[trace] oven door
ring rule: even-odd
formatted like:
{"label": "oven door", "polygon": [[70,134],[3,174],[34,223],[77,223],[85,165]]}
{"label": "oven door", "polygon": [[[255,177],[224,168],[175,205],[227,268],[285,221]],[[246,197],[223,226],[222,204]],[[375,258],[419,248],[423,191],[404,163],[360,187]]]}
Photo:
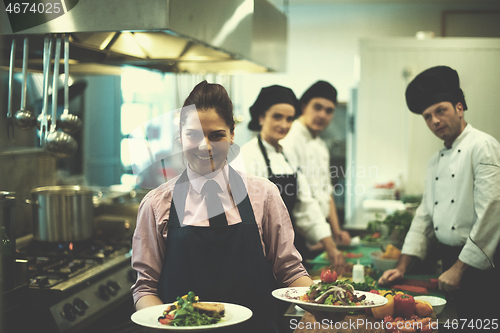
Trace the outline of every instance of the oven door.
{"label": "oven door", "polygon": [[116,317],[116,313],[120,314],[122,321],[128,320],[133,312],[133,302],[130,288],[135,281],[136,275],[130,264],[130,259],[115,267],[111,268],[95,276],[81,276],[82,282],[66,290],[49,290],[29,289],[24,297],[24,302],[4,316],[5,322],[4,332],[39,332],[42,327],[48,332],[70,333],[91,332],[109,332],[114,323],[112,318]]}

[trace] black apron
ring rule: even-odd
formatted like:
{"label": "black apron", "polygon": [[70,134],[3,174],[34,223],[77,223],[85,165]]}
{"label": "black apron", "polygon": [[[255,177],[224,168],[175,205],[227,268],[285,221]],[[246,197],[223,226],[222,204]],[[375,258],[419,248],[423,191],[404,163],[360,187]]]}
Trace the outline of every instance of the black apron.
{"label": "black apron", "polygon": [[[266,163],[268,174],[268,179],[275,184],[276,184],[280,192],[280,194],[286,206],[290,216],[292,219],[292,211],[297,199],[297,173],[289,174],[279,174],[277,175],[273,173],[271,168],[269,159],[265,148],[262,143],[260,135],[258,135],[258,144]],[[287,160],[286,155],[282,153],[286,162],[290,165],[289,161]]]}
{"label": "black apron", "polygon": [[[229,181],[233,196],[243,222],[237,224],[218,227],[205,227],[187,226],[182,224],[189,180],[185,170],[176,183],[173,195],[176,199],[177,207],[172,203],[168,224],[165,258],[158,285],[158,294],[163,303],[171,303],[192,290],[201,300],[231,303],[246,306],[254,313],[251,319],[241,324],[210,331],[214,332],[266,332],[273,333],[277,332],[275,308],[277,303],[271,293],[278,286],[271,267],[263,253],[260,235],[251,204],[242,178],[229,166]],[[177,212],[181,212],[178,218]]]}
{"label": "black apron", "polygon": [[[500,288],[499,284],[500,278],[499,270],[500,260],[500,245],[496,250],[494,257],[494,263],[495,267],[487,270],[482,270],[469,266],[463,274],[459,289],[448,293],[446,298],[450,298],[454,301],[457,313],[457,317],[468,320],[473,319],[495,319],[500,320],[500,312],[494,302],[500,298]],[[463,246],[448,246],[440,243],[443,272],[447,270],[457,261]],[[476,328],[475,331],[481,331]]]}
{"label": "black apron", "polygon": [[[298,188],[297,173],[291,174],[273,174],[270,164],[270,161],[267,155],[266,150],[261,140],[260,134],[258,136],[258,141],[259,147],[263,156],[264,157],[268,172],[268,179],[272,182],[277,185],[281,196],[286,206],[295,231],[294,245],[304,259],[313,259],[323,251],[319,251],[312,252],[307,245],[305,237],[297,230],[293,216],[292,211],[297,199]],[[291,166],[285,154],[282,153],[287,163]]]}

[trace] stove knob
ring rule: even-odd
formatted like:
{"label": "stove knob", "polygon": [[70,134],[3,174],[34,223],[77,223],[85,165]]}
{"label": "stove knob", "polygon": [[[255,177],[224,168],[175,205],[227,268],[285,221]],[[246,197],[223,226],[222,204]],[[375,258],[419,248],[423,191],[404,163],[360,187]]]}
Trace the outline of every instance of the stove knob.
{"label": "stove knob", "polygon": [[83,300],[79,298],[75,298],[73,301],[73,305],[75,309],[76,314],[81,316],[85,314],[86,309],[88,309],[88,304]]}
{"label": "stove knob", "polygon": [[66,319],[70,321],[74,321],[76,318],[75,310],[74,306],[70,303],[65,303],[63,307],[63,309],[62,316]]}
{"label": "stove knob", "polygon": [[118,283],[114,281],[110,280],[108,280],[107,283],[108,292],[112,295],[116,295],[119,289],[121,289]]}
{"label": "stove knob", "polygon": [[98,297],[106,301],[110,299],[110,296],[108,292],[108,288],[104,285],[99,285],[97,293],[98,293]]}

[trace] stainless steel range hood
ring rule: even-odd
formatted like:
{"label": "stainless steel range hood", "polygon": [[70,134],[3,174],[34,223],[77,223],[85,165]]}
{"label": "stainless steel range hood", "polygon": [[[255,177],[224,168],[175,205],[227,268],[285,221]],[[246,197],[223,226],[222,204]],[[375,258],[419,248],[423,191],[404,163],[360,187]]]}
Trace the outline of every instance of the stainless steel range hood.
{"label": "stainless steel range hood", "polygon": [[[196,73],[283,72],[286,68],[287,18],[275,6],[264,0],[84,0],[73,2],[73,7],[64,14],[43,24],[19,31],[13,31],[6,12],[1,13],[3,40],[2,44],[3,60],[7,59],[11,39],[28,35],[30,39],[30,69],[41,70],[41,57],[43,46],[43,39],[46,34],[70,33],[70,72],[75,73],[110,72],[124,65],[130,65],[154,69],[164,72],[187,72]],[[18,54],[22,53],[22,48],[18,48]]]}

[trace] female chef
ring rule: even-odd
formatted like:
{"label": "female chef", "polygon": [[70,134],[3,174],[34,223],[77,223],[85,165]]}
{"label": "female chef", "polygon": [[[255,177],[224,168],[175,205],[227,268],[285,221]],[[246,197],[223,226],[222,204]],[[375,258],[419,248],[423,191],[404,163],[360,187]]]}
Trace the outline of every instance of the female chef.
{"label": "female chef", "polygon": [[301,258],[292,241],[294,233],[287,210],[275,186],[268,180],[238,172],[228,165],[226,158],[234,139],[234,127],[232,103],[223,87],[203,81],[196,86],[186,100],[180,114],[180,140],[187,163],[186,170],[179,176],[149,192],[141,203],[138,214],[137,226],[133,238],[132,266],[138,273],[138,278],[132,288],[136,309],[172,302],[192,290],[201,300],[233,303],[246,306],[254,312],[252,318],[238,327],[231,327],[230,332],[277,332],[272,291],[279,286],[308,286],[313,283],[301,263]]}
{"label": "female chef", "polygon": [[[284,151],[279,141],[286,136],[296,116],[296,109],[298,102],[295,95],[291,89],[277,85],[262,88],[255,102],[250,108],[251,120],[248,125],[248,129],[260,132],[256,137],[242,146],[241,150],[244,161],[246,173],[267,178],[278,186],[282,198],[286,205],[295,227],[295,245],[304,258],[313,258],[325,250],[334,266],[335,270],[340,274],[345,263],[342,252],[337,249],[332,237],[332,233],[329,225],[326,221],[316,200],[313,200],[307,180],[297,169],[297,161],[292,151]],[[311,251],[307,244],[318,244],[323,245],[319,251]]]}

